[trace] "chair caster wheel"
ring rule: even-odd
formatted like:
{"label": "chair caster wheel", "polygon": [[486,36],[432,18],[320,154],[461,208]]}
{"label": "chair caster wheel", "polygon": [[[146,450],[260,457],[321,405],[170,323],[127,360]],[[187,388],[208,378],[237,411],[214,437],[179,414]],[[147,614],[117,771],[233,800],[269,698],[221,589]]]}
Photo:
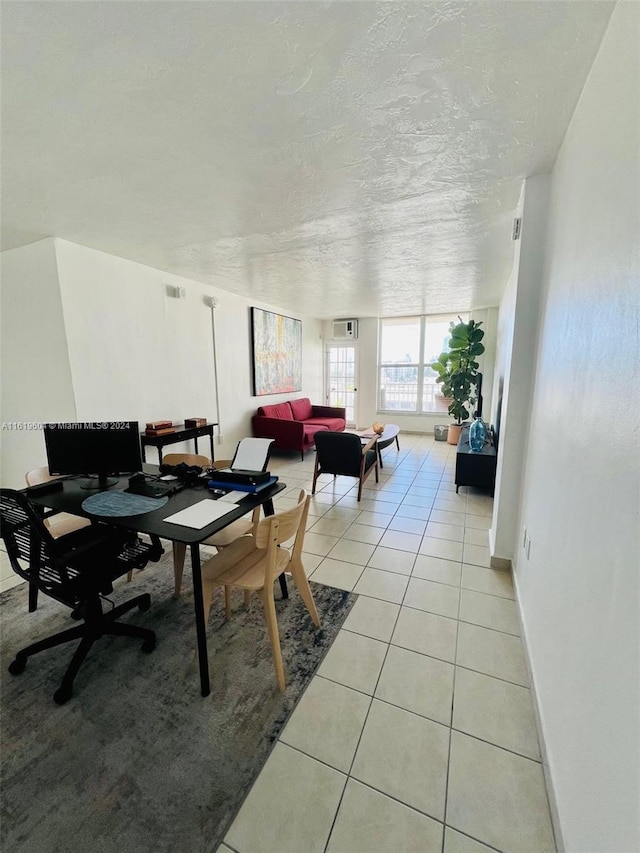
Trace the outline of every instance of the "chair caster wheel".
{"label": "chair caster wheel", "polygon": [[27,659],[22,659],[17,657],[8,667],[8,671],[13,675],[21,674],[26,667]]}
{"label": "chair caster wheel", "polygon": [[72,696],[72,688],[68,687],[61,687],[53,693],[53,698],[57,705],[61,705],[65,704]]}
{"label": "chair caster wheel", "polygon": [[141,648],[143,652],[147,653],[151,653],[155,649],[156,645],[156,638],[155,637],[144,640]]}
{"label": "chair caster wheel", "polygon": [[143,600],[139,602],[138,609],[143,612],[150,610],[151,601],[150,596],[146,595]]}

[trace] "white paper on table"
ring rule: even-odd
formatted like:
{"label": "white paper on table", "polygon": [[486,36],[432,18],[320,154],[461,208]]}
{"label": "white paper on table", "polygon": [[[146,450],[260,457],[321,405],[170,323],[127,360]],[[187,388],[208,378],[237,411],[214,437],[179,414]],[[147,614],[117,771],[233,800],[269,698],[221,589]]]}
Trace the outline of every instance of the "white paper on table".
{"label": "white paper on table", "polygon": [[231,469],[238,469],[250,471],[262,471],[265,467],[270,447],[275,439],[263,438],[244,438],[239,443],[234,458],[231,465]]}
{"label": "white paper on table", "polygon": [[251,494],[245,491],[233,490],[218,498],[219,501],[223,501],[232,503],[236,504]]}
{"label": "white paper on table", "polygon": [[164,519],[166,522],[196,529],[201,529],[227,514],[233,512],[235,508],[235,504],[223,503],[219,500],[207,499],[203,500]]}

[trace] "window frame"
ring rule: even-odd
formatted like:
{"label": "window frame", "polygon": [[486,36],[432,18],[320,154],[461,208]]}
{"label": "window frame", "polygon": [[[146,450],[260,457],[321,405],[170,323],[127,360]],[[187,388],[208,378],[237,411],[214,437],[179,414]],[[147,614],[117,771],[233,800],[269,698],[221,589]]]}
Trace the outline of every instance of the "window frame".
{"label": "window frame", "polygon": [[[425,360],[425,344],[427,327],[428,323],[458,321],[459,316],[464,322],[468,322],[469,314],[465,313],[455,314],[432,314],[412,315],[393,317],[383,317],[379,319],[378,328],[377,400],[377,409],[378,413],[408,416],[421,416],[443,414],[438,409],[422,409],[424,396],[425,370],[428,366]],[[382,358],[383,329],[386,323],[392,324],[401,321],[411,321],[412,319],[420,322],[419,340],[419,362],[395,362],[383,363]],[[390,368],[416,368],[417,374],[415,408],[406,410],[398,409],[382,408],[382,376],[383,370]]]}

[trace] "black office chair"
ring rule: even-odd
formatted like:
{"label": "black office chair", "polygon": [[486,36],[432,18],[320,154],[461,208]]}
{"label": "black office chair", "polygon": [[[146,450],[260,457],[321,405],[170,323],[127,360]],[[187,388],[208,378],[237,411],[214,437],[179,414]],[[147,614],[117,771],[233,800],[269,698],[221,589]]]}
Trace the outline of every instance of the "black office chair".
{"label": "black office chair", "polygon": [[371,472],[375,471],[376,483],[379,479],[378,464],[378,457],[375,447],[377,436],[372,439],[363,447],[361,439],[357,434],[333,431],[320,431],[315,434],[316,457],[312,489],[312,494],[315,494],[317,478],[322,474],[329,474],[356,477],[359,481],[358,496],[356,500],[360,501],[364,482]]}
{"label": "black office chair", "polygon": [[0,510],[1,532],[12,568],[19,575],[44,593],[71,608],[73,613],[83,619],[83,623],[30,645],[18,652],[8,671],[15,675],[23,672],[29,657],[39,652],[76,639],[81,641],[71,659],[60,686],[53,696],[55,703],[64,704],[72,695],[74,678],[93,644],[103,635],[119,635],[143,639],[142,650],[150,653],[156,646],[156,634],[148,629],[117,621],[120,616],[137,606],[142,611],[150,607],[150,594],[138,595],[104,613],[102,607],[102,597],[113,591],[113,581],[133,569],[141,569],[150,561],[157,561],[163,552],[159,539],[155,537],[147,544],[134,533],[103,524],[94,524],[54,539],[25,495],[14,490],[0,489]]}

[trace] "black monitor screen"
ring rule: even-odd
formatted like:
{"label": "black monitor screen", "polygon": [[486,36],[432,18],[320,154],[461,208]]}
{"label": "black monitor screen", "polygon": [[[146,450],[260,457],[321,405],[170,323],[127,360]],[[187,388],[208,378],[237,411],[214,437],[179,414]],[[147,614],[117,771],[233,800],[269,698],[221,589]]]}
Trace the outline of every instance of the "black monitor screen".
{"label": "black monitor screen", "polygon": [[138,421],[114,422],[51,423],[43,425],[47,456],[50,473],[56,475],[98,475],[102,477],[112,474],[140,471],[142,465]]}

